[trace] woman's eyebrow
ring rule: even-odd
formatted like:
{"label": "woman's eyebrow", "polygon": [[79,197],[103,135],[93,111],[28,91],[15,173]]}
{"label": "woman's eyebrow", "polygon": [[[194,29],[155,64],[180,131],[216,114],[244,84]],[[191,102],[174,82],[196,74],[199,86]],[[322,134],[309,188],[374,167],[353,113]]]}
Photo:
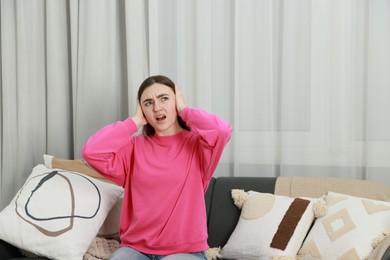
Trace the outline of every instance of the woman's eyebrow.
{"label": "woman's eyebrow", "polygon": [[159,98],[164,96],[168,96],[168,94],[164,93],[160,94],[156,97]]}
{"label": "woman's eyebrow", "polygon": [[142,103],[147,103],[145,102],[153,101],[153,99],[152,98],[148,98],[144,100],[143,99]]}
{"label": "woman's eyebrow", "polygon": [[[166,96],[169,96],[169,94],[165,93],[161,93],[163,94],[160,94],[156,97],[159,98]],[[148,98],[144,100],[143,99],[142,103],[149,102],[149,101],[153,101],[153,99],[152,98]]]}

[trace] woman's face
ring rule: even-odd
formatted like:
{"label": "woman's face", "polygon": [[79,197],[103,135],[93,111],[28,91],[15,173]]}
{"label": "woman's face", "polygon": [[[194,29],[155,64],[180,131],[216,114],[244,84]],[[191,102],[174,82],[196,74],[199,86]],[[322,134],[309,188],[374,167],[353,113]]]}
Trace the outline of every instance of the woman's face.
{"label": "woman's face", "polygon": [[171,88],[165,85],[158,83],[154,83],[154,84],[146,88],[143,92],[140,99],[140,104],[143,111],[145,117],[148,122],[155,130],[157,135],[162,136],[167,136],[176,134],[182,130],[178,123],[177,118],[176,101],[175,94]]}

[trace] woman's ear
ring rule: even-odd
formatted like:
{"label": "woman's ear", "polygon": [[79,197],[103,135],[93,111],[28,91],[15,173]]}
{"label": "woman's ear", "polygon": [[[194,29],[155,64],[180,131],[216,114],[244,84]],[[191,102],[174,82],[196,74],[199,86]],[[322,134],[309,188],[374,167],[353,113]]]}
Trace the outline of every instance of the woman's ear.
{"label": "woman's ear", "polygon": [[176,84],[175,85],[175,89],[176,107],[178,115],[180,115],[182,111],[186,106],[186,103],[181,91],[180,87]]}

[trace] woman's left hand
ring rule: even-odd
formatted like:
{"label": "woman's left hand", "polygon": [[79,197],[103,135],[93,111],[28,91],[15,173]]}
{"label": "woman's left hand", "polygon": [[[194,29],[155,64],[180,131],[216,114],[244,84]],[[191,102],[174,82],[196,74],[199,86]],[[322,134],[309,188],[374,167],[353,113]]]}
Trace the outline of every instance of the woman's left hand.
{"label": "woman's left hand", "polygon": [[186,107],[186,103],[181,91],[180,87],[176,84],[175,85],[176,101],[176,108],[179,115],[180,115],[184,108]]}

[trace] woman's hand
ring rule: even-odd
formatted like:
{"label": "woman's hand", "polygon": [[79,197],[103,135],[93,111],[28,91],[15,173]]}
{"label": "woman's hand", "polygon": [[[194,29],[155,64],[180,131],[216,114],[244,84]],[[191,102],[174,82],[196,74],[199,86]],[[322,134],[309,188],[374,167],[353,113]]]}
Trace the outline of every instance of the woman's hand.
{"label": "woman's hand", "polygon": [[175,85],[176,102],[176,107],[178,115],[180,115],[183,110],[186,106],[186,103],[181,91],[180,87],[176,84]]}
{"label": "woman's hand", "polygon": [[144,116],[142,109],[138,101],[137,103],[136,113],[132,118],[132,119],[135,123],[137,125],[138,129],[144,126],[148,123],[145,117]]}

